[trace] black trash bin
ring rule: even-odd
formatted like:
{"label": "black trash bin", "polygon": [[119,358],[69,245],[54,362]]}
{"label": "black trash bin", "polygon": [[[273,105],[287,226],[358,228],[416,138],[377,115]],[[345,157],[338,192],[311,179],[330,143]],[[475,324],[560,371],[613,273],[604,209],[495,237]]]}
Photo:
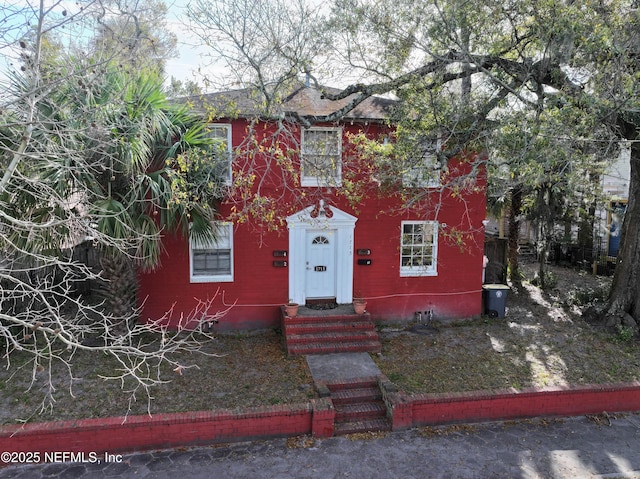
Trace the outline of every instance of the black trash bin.
{"label": "black trash bin", "polygon": [[507,294],[510,288],[506,285],[498,284],[485,284],[483,287],[485,312],[489,317],[496,318],[504,318],[505,316]]}

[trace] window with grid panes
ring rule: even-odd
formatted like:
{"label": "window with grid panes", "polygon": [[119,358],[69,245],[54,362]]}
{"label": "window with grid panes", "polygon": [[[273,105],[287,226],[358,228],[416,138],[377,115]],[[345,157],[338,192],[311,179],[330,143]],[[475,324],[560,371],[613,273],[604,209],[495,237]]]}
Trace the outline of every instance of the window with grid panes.
{"label": "window with grid panes", "polygon": [[215,140],[213,147],[217,161],[216,170],[216,176],[220,177],[229,186],[232,181],[232,170],[231,166],[232,156],[231,129],[231,124],[220,124],[212,123],[207,125],[208,136]]}
{"label": "window with grid panes", "polygon": [[437,274],[437,247],[438,227],[437,222],[429,221],[403,221],[401,225],[400,266],[400,276],[428,276]]}
{"label": "window with grid panes", "polygon": [[233,229],[231,223],[226,223],[218,222],[216,225],[216,240],[210,243],[201,242],[194,239],[190,240],[190,272],[191,282],[229,282],[233,281]]}
{"label": "window with grid panes", "polygon": [[423,140],[416,149],[416,154],[406,160],[404,166],[402,173],[403,186],[411,188],[433,188],[441,185],[441,167],[437,157],[437,153],[441,148],[441,144],[439,140]]}
{"label": "window with grid panes", "polygon": [[342,130],[338,128],[311,128],[302,130],[301,145],[301,186],[341,186],[341,178]]}

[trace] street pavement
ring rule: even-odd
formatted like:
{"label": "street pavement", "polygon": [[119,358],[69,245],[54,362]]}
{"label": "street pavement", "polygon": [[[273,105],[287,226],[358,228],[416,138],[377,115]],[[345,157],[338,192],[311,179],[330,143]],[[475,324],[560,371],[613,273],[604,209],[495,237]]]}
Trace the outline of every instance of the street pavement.
{"label": "street pavement", "polygon": [[370,479],[419,478],[476,479],[499,478],[527,479],[538,478],[568,479],[583,478],[640,478],[640,414],[603,415],[572,418],[554,418],[421,428],[400,432],[320,439],[302,437],[129,454],[110,462],[79,463],[63,462],[34,465],[16,465],[0,470],[0,478],[135,478],[193,478],[197,479],[266,478],[290,479],[309,478],[363,478]]}

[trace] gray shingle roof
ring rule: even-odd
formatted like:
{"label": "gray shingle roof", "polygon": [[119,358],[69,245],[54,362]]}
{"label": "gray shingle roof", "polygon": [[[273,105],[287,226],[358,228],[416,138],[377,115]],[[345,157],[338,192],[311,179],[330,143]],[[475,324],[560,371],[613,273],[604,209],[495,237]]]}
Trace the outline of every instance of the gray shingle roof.
{"label": "gray shingle roof", "polygon": [[[232,90],[193,96],[185,99],[192,108],[203,113],[212,112],[217,118],[249,117],[265,117],[298,116],[315,121],[332,114],[349,104],[357,95],[353,94],[346,98],[334,101],[327,99],[323,93],[336,94],[342,90],[322,86],[322,90],[299,83],[292,88],[290,93],[279,102],[267,110],[264,106],[264,97],[255,90],[247,89]],[[397,102],[391,99],[375,96],[371,96],[360,103],[344,115],[342,119],[348,121],[370,121],[374,122],[386,120],[391,116],[393,109]]]}

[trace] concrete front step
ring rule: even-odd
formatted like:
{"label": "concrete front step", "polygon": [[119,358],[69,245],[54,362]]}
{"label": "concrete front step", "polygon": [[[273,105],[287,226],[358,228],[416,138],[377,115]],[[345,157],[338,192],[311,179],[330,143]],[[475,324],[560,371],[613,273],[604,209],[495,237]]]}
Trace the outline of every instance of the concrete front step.
{"label": "concrete front step", "polygon": [[382,431],[391,431],[391,423],[387,419],[377,418],[375,419],[360,420],[336,423],[334,427],[334,435],[342,435],[358,433]]}
{"label": "concrete front step", "polygon": [[287,351],[289,355],[304,355],[325,354],[336,353],[359,352],[368,352],[377,353],[381,352],[381,344],[379,340],[377,341],[365,341],[342,343],[311,343],[292,345],[287,344]]}

